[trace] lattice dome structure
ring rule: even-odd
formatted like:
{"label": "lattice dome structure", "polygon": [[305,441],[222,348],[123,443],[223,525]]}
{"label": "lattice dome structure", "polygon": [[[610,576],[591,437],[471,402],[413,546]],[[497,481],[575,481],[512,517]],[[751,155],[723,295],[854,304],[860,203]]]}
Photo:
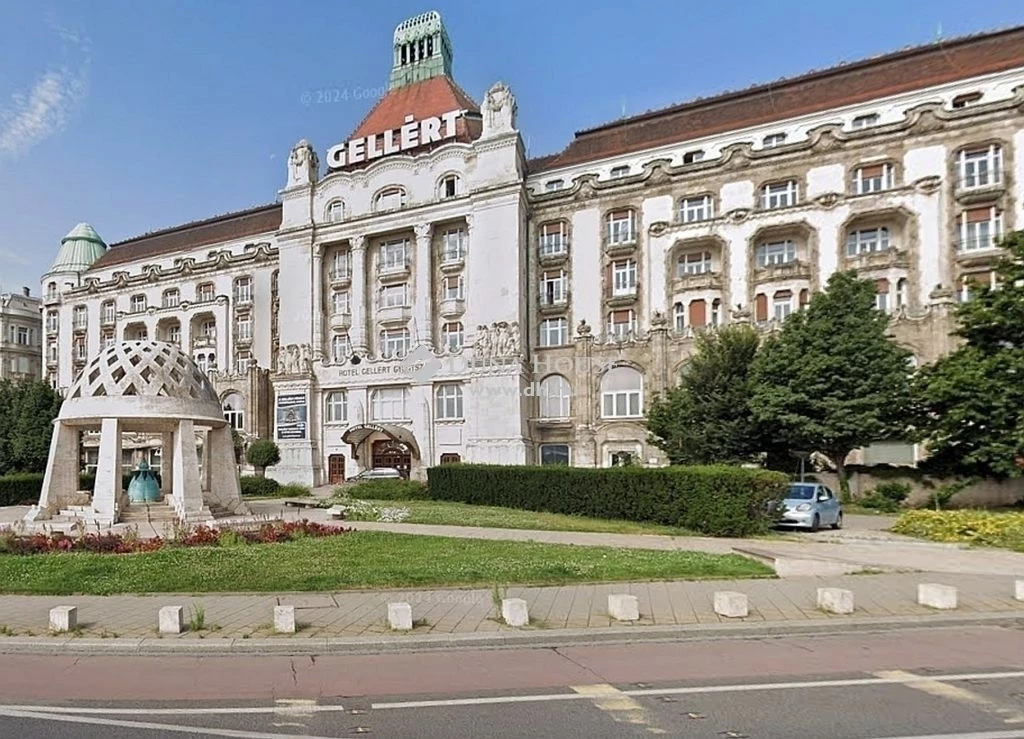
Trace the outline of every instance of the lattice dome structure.
{"label": "lattice dome structure", "polygon": [[58,419],[69,421],[103,417],[164,419],[189,419],[206,425],[221,426],[225,421],[216,391],[207,377],[187,354],[175,344],[155,341],[131,341],[111,345],[95,356],[83,370],[69,390]]}

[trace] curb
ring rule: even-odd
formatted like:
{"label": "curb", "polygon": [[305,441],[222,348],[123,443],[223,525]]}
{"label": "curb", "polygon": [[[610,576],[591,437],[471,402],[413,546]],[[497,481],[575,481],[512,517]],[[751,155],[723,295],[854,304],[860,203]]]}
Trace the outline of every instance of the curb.
{"label": "curb", "polygon": [[304,656],[373,654],[495,649],[540,648],[689,641],[784,638],[798,636],[825,636],[905,630],[974,626],[1024,628],[1024,613],[1008,612],[853,619],[833,618],[817,623],[798,624],[791,622],[718,624],[674,626],[647,626],[515,631],[496,634],[462,634],[365,637],[328,637],[306,638],[287,637],[251,639],[229,638],[180,639],[134,638],[91,639],[75,637],[0,637],[0,654],[139,656]]}

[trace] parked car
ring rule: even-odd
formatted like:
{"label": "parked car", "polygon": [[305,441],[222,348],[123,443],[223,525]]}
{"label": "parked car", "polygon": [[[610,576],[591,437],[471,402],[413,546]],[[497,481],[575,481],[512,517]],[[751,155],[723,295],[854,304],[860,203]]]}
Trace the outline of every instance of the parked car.
{"label": "parked car", "polygon": [[401,473],[397,468],[382,467],[365,470],[347,480],[352,482],[387,479],[402,479]]}
{"label": "parked car", "polygon": [[783,526],[801,528],[817,531],[823,526],[830,526],[834,529],[841,529],[843,521],[843,515],[841,503],[831,489],[821,483],[802,482],[790,484],[785,499],[779,504],[782,512],[777,524]]}

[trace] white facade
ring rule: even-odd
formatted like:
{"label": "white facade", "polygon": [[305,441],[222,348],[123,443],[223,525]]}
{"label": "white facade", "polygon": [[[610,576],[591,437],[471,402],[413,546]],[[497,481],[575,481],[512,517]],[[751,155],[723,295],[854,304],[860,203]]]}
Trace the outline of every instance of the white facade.
{"label": "white facade", "polygon": [[[526,162],[510,89],[498,83],[478,110],[451,81],[448,39],[435,13],[402,24],[396,34],[392,90],[348,141],[318,150],[301,140],[292,151],[278,204],[141,237],[111,248],[87,270],[44,276],[47,309],[59,317],[45,348],[48,376],[63,389],[107,341],[148,337],[180,343],[212,378],[233,425],[251,436],[271,436],[281,445],[283,458],[272,477],[318,485],[372,466],[407,466],[413,476],[442,461],[610,465],[626,458],[660,464],[641,421],[652,394],[673,384],[698,332],[734,321],[750,321],[768,331],[805,302],[838,269],[852,269],[879,282],[879,307],[892,313],[895,334],[925,363],[949,350],[949,306],[969,279],[989,279],[997,237],[1024,224],[1024,206],[1015,184],[1023,180],[1024,51],[1014,67],[972,76],[965,61],[961,78],[789,118],[697,135],[627,153],[601,153],[601,129],[577,135],[582,157],[571,146],[559,157]],[[429,85],[433,110],[403,110],[403,89]],[[973,45],[1021,40],[983,38],[961,42],[969,55]],[[445,117],[459,108],[457,131]]]}
{"label": "white facade", "polygon": [[19,380],[37,380],[42,379],[41,349],[42,345],[43,327],[40,311],[40,299],[31,295],[30,288],[24,288],[20,294],[10,293],[0,294],[0,379]]}

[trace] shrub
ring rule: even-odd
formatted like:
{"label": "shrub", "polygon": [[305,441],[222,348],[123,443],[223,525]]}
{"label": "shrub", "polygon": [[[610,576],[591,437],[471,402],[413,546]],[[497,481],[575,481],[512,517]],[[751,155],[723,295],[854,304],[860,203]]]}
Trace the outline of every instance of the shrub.
{"label": "shrub", "polygon": [[277,490],[277,495],[284,497],[308,497],[311,493],[310,488],[298,483],[287,483],[280,486]]}
{"label": "shrub", "polygon": [[17,473],[0,477],[0,505],[6,506],[11,505],[31,505],[38,502],[41,493],[44,475],[39,473]]}
{"label": "shrub", "polygon": [[430,494],[435,499],[591,517],[648,522],[681,527],[714,536],[744,536],[765,532],[772,523],[769,502],[783,498],[789,482],[784,474],[757,469],[722,466],[618,467],[598,469],[555,466],[508,466],[461,464],[434,467],[428,470]]}
{"label": "shrub", "polygon": [[423,483],[413,480],[382,479],[378,480],[368,480],[337,488],[334,494],[369,500],[424,500],[430,498],[428,486]]}
{"label": "shrub", "polygon": [[257,439],[251,443],[246,452],[246,459],[256,470],[258,477],[263,477],[265,473],[265,469],[279,463],[281,459],[279,447],[272,440],[266,439]]}
{"label": "shrub", "polygon": [[245,496],[272,496],[277,494],[281,486],[277,481],[271,478],[252,476],[241,476],[240,480],[241,494]]}
{"label": "shrub", "polygon": [[999,513],[975,510],[940,511],[924,510],[915,510],[903,513],[890,530],[896,533],[942,542],[963,543],[1010,548],[1024,552],[1024,513]]}
{"label": "shrub", "polygon": [[892,482],[886,482],[877,486],[867,495],[857,502],[863,507],[891,513],[899,509],[913,490],[908,483]]}

